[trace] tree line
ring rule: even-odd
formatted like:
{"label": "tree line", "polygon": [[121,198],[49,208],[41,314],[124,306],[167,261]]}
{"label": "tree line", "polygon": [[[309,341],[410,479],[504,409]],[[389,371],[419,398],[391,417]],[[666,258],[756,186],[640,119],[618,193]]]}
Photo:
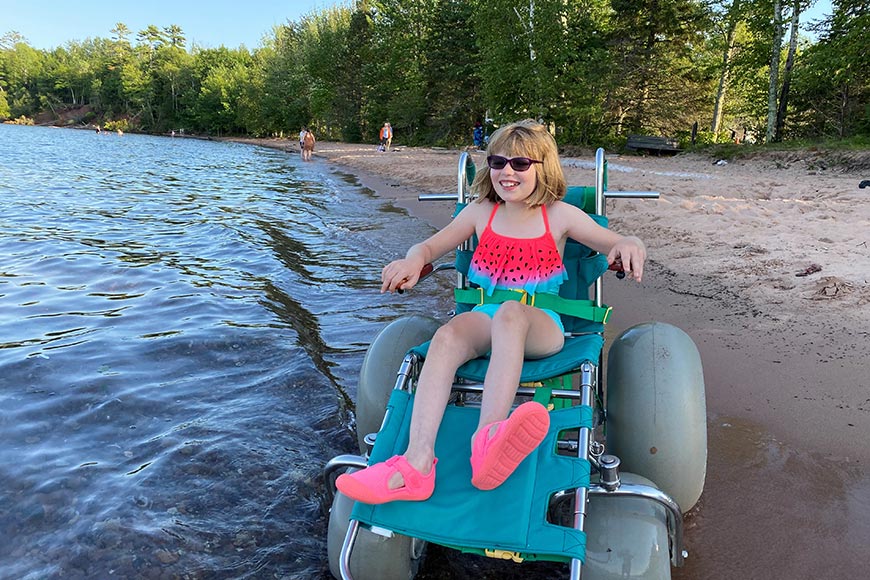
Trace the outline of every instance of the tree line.
{"label": "tree line", "polygon": [[88,111],[78,122],[107,123],[122,129],[161,133],[172,130],[211,135],[292,135],[302,126],[311,126],[321,139],[374,142],[380,126],[389,119],[399,142],[415,145],[466,145],[476,122],[491,126],[529,116],[550,124],[561,144],[615,146],[636,133],[712,142],[744,138],[766,143],[785,140],[854,140],[864,144],[870,135],[870,60],[866,55],[866,39],[870,37],[870,5],[864,0],[833,0],[833,14],[812,26],[815,39],[800,34],[801,15],[816,0],[357,0],[310,13],[267,32],[257,49],[188,47],[180,26],[150,27],[135,33],[119,22],[109,37],[70,42],[52,50],[37,50],[13,30],[0,38],[0,119],[25,120],[75,109]]}

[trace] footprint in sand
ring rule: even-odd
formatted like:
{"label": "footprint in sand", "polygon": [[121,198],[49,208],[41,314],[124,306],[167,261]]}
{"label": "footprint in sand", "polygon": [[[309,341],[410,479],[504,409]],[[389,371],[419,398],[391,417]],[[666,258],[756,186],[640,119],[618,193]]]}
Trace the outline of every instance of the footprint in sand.
{"label": "footprint in sand", "polygon": [[837,277],[829,276],[819,279],[806,297],[813,300],[830,300],[841,299],[851,294],[854,290],[854,286],[849,282]]}

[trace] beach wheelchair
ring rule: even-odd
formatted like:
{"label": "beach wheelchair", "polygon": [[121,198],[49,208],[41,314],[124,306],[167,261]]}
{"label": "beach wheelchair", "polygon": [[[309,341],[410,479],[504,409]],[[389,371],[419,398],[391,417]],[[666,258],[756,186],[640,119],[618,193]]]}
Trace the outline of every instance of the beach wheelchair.
{"label": "beach wheelchair", "polygon": [[[559,303],[546,306],[559,312],[567,331],[564,349],[551,357],[524,362],[516,401],[538,400],[550,410],[550,430],[542,443],[499,488],[480,492],[470,484],[469,442],[478,422],[479,404],[488,358],[472,360],[459,368],[436,443],[438,478],[433,496],[424,502],[394,502],[375,506],[356,503],[334,489],[334,481],[340,471],[360,469],[405,451],[415,385],[431,337],[442,323],[425,315],[406,316],[390,323],[373,339],[361,367],[356,406],[357,436],[361,455],[342,455],[329,461],[323,473],[331,496],[327,552],[332,575],[347,580],[411,579],[419,572],[428,542],[484,556],[518,562],[544,560],[569,563],[570,579],[667,579],[684,558],[682,515],[698,502],[705,480],[707,448],[704,383],[699,351],[686,333],[674,326],[657,322],[643,323],[621,332],[606,352],[604,327],[611,310],[603,303],[602,275],[608,270],[607,258],[569,239],[563,258],[570,277],[560,288]],[[607,192],[605,151],[596,151],[594,187],[570,186],[565,201],[579,206],[604,226],[606,198],[658,197],[653,192]],[[479,304],[481,291],[469,285],[465,276],[474,247],[473,238],[457,249],[454,263],[428,267],[425,276],[444,270],[457,270],[456,313]],[[420,196],[424,199],[454,199],[461,210],[476,169],[465,152],[459,162],[457,194]]]}

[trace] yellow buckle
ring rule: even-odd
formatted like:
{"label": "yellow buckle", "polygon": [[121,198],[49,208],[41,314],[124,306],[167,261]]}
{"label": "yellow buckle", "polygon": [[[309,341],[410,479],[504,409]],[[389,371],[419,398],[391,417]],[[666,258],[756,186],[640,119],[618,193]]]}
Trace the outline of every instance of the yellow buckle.
{"label": "yellow buckle", "polygon": [[479,292],[479,301],[477,305],[480,306],[484,304],[484,298],[485,296],[484,291],[482,287],[478,287],[477,289]]}
{"label": "yellow buckle", "polygon": [[507,560],[511,560],[517,563],[520,563],[524,561],[524,558],[520,556],[519,552],[513,552],[497,549],[493,550],[485,549],[485,554],[487,557],[500,559]]}
{"label": "yellow buckle", "polygon": [[612,307],[608,307],[603,318],[602,323],[602,324],[606,324],[608,321],[612,312]]}
{"label": "yellow buckle", "polygon": [[[529,295],[527,291],[519,289],[509,289],[510,291],[520,293],[522,294],[522,298],[519,300],[521,304],[529,305]],[[531,305],[534,306],[534,296],[532,295]]]}

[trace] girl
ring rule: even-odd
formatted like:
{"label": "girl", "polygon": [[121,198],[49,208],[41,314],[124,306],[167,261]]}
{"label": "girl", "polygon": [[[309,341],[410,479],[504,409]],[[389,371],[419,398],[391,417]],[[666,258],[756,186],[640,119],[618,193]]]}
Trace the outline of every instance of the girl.
{"label": "girl", "polygon": [[[397,500],[420,501],[428,499],[434,490],[437,459],[433,456],[436,436],[447,403],[456,370],[467,361],[490,353],[478,427],[471,441],[472,485],[485,491],[500,486],[544,438],[549,428],[549,414],[542,404],[527,401],[508,416],[515,397],[524,358],[542,358],[558,352],[564,344],[564,329],[557,313],[510,300],[501,304],[484,304],[456,316],[435,333],[419,377],[411,420],[409,444],[404,454],[337,479],[338,489],[354,500],[373,505]],[[555,141],[544,126],[529,119],[499,128],[492,136],[487,151],[488,171],[479,171],[471,187],[478,199],[464,208],[449,225],[426,240],[409,248],[405,258],[391,262],[382,271],[382,292],[414,288],[424,264],[431,263],[476,233],[479,241],[470,266],[469,279],[490,294],[496,289],[526,290],[529,294],[546,292],[557,293],[559,285],[567,278],[561,257],[569,237],[607,256],[609,264],[620,259],[624,270],[640,283],[647,250],[639,238],[622,236],[597,224],[580,209],[561,201],[567,191]],[[501,266],[511,256],[529,256],[522,271],[504,271]]]}

